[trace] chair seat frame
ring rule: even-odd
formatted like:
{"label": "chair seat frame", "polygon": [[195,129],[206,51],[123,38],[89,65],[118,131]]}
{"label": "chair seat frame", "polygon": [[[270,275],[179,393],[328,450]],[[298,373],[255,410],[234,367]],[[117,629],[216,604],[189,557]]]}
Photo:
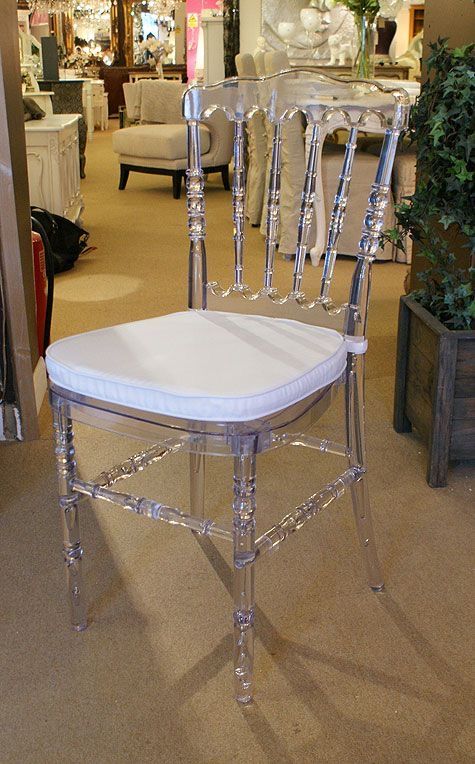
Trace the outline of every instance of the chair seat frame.
{"label": "chair seat frame", "polygon": [[[256,110],[228,116],[235,121],[235,168],[233,185],[235,264],[235,282],[228,290],[207,279],[204,240],[204,172],[200,165],[199,120],[207,117],[215,107],[206,106],[206,98],[228,98],[227,87],[253,96],[275,78],[234,78],[214,86],[191,87],[184,95],[184,114],[188,124],[189,166],[186,174],[190,240],[189,309],[203,310],[231,293],[257,306],[259,302],[290,303],[303,312],[316,308],[344,319],[344,335],[352,339],[348,346],[346,369],[339,379],[282,411],[252,422],[213,422],[180,419],[157,413],[146,412],[84,396],[50,383],[57,470],[64,531],[64,556],[73,629],[82,630],[88,626],[81,574],[82,548],[79,523],[80,499],[84,496],[112,503],[140,515],[230,542],[233,548],[234,594],[234,662],[235,698],[243,705],[253,701],[253,676],[255,601],[254,586],[255,564],[348,491],[351,495],[353,511],[370,587],[377,592],[384,587],[374,539],[368,491],[364,429],[364,397],[365,331],[371,267],[377,244],[398,136],[407,125],[406,93],[363,82],[365,86],[394,96],[396,117],[388,128],[375,183],[372,187],[348,303],[337,307],[328,296],[339,230],[344,216],[345,193],[337,194],[319,298],[308,299],[301,288],[309,222],[308,215],[315,190],[315,163],[319,148],[314,139],[306,176],[292,290],[286,296],[279,295],[272,286],[273,254],[275,247],[275,215],[279,186],[279,135],[284,117],[273,115],[275,130],[274,152],[269,189],[265,279],[263,289],[253,293],[243,280],[244,123]],[[283,516],[281,520],[256,538],[256,463],[258,454],[289,445],[343,457],[345,467],[333,480]],[[182,449],[190,454],[190,511],[115,490],[114,484],[134,475]],[[73,420],[117,433],[141,439],[153,445],[88,481],[78,476],[73,438]],[[205,515],[205,458],[210,455],[231,456],[234,462],[232,521],[220,525]],[[345,443],[337,443],[307,434],[331,404],[339,388],[344,389]],[[356,130],[351,126],[340,187],[349,179]],[[307,68],[296,71],[313,75],[327,85],[332,79]]]}

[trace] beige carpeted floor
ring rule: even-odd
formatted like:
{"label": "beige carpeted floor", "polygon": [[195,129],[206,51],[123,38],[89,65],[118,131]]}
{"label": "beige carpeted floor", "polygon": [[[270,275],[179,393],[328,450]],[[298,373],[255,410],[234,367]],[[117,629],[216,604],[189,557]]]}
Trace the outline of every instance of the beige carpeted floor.
{"label": "beige carpeted floor", "polygon": [[[1,504],[0,762],[44,764],[55,762],[398,762],[470,762],[474,751],[471,680],[473,592],[470,582],[470,546],[473,473],[467,463],[453,466],[447,489],[431,490],[425,482],[425,449],[415,435],[397,435],[391,427],[397,305],[406,267],[383,263],[375,267],[368,365],[368,451],[375,524],[386,577],[387,591],[376,596],[367,589],[347,498],[316,520],[257,570],[256,703],[243,711],[232,701],[230,565],[227,547],[200,542],[189,534],[134,517],[110,506],[84,506],[85,571],[92,626],[83,635],[69,632],[63,592],[63,574],[49,414],[44,410],[42,437],[37,443],[0,446]],[[187,251],[184,201],[172,200],[170,179],[131,174],[126,192],[117,192],[118,174],[109,134],[97,133],[88,148],[87,178],[82,184],[86,205],[84,221],[98,250],[80,259],[74,270],[57,278],[53,337],[185,307]],[[288,449],[259,458],[258,522],[261,529],[318,488],[340,468],[337,459]],[[186,455],[176,455],[134,481],[133,490],[187,508],[188,470]],[[141,445],[78,426],[78,458],[81,471],[89,476],[125,457]],[[224,273],[224,243],[230,233],[230,200],[216,179],[208,183],[209,244],[216,249],[216,272]],[[227,459],[210,460],[208,495],[211,516],[229,516],[231,467]],[[249,233],[249,268],[256,278],[263,246],[257,230]],[[326,414],[320,431],[338,438],[341,408]],[[321,272],[308,267],[308,283],[316,286]],[[352,264],[343,261],[340,294]],[[291,264],[281,263],[282,278],[290,274]]]}

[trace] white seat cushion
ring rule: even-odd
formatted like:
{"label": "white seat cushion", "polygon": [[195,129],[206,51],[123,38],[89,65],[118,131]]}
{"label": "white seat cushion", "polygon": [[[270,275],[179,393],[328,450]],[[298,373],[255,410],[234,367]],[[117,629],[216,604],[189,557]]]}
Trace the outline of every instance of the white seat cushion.
{"label": "white seat cushion", "polygon": [[47,369],[52,382],[63,388],[91,397],[151,412],[204,421],[250,421],[281,410],[336,380],[345,368],[347,351],[343,337],[336,331],[290,320],[209,311],[187,311],[84,333],[57,341],[47,350]]}
{"label": "white seat cushion", "polygon": [[[147,158],[182,159],[187,157],[187,129],[186,124],[149,124],[121,129],[114,132],[112,138],[114,152],[119,154]],[[210,147],[210,134],[207,126],[201,125],[200,130],[201,151],[202,155],[208,152]]]}

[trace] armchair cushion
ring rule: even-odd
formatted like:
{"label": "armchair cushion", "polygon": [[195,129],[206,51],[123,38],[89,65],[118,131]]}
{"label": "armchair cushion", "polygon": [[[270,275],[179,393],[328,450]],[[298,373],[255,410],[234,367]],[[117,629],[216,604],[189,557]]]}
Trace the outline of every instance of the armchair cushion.
{"label": "armchair cushion", "polygon": [[[170,160],[183,159],[187,157],[187,132],[185,124],[151,124],[121,129],[113,133],[113,149],[117,154],[145,158],[162,158]],[[206,154],[210,148],[210,134],[207,126],[200,126],[201,154]]]}

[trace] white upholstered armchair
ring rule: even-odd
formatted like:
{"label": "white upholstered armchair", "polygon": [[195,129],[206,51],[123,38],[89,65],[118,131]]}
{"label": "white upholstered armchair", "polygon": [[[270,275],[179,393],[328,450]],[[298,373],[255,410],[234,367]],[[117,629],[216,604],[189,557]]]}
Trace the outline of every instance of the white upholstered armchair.
{"label": "white upholstered armchair", "polygon": [[[184,177],[187,164],[187,134],[181,111],[181,98],[185,87],[181,82],[158,80],[141,80],[128,88],[127,97],[127,116],[134,121],[139,121],[138,125],[118,130],[113,134],[113,149],[117,154],[120,167],[119,190],[125,190],[130,171],[168,175],[173,178],[173,195],[176,199],[180,198],[182,181]],[[233,149],[233,134],[232,127],[222,112],[217,112],[200,127],[201,153],[203,168],[206,173],[221,172],[224,188],[229,189],[229,165]]]}

